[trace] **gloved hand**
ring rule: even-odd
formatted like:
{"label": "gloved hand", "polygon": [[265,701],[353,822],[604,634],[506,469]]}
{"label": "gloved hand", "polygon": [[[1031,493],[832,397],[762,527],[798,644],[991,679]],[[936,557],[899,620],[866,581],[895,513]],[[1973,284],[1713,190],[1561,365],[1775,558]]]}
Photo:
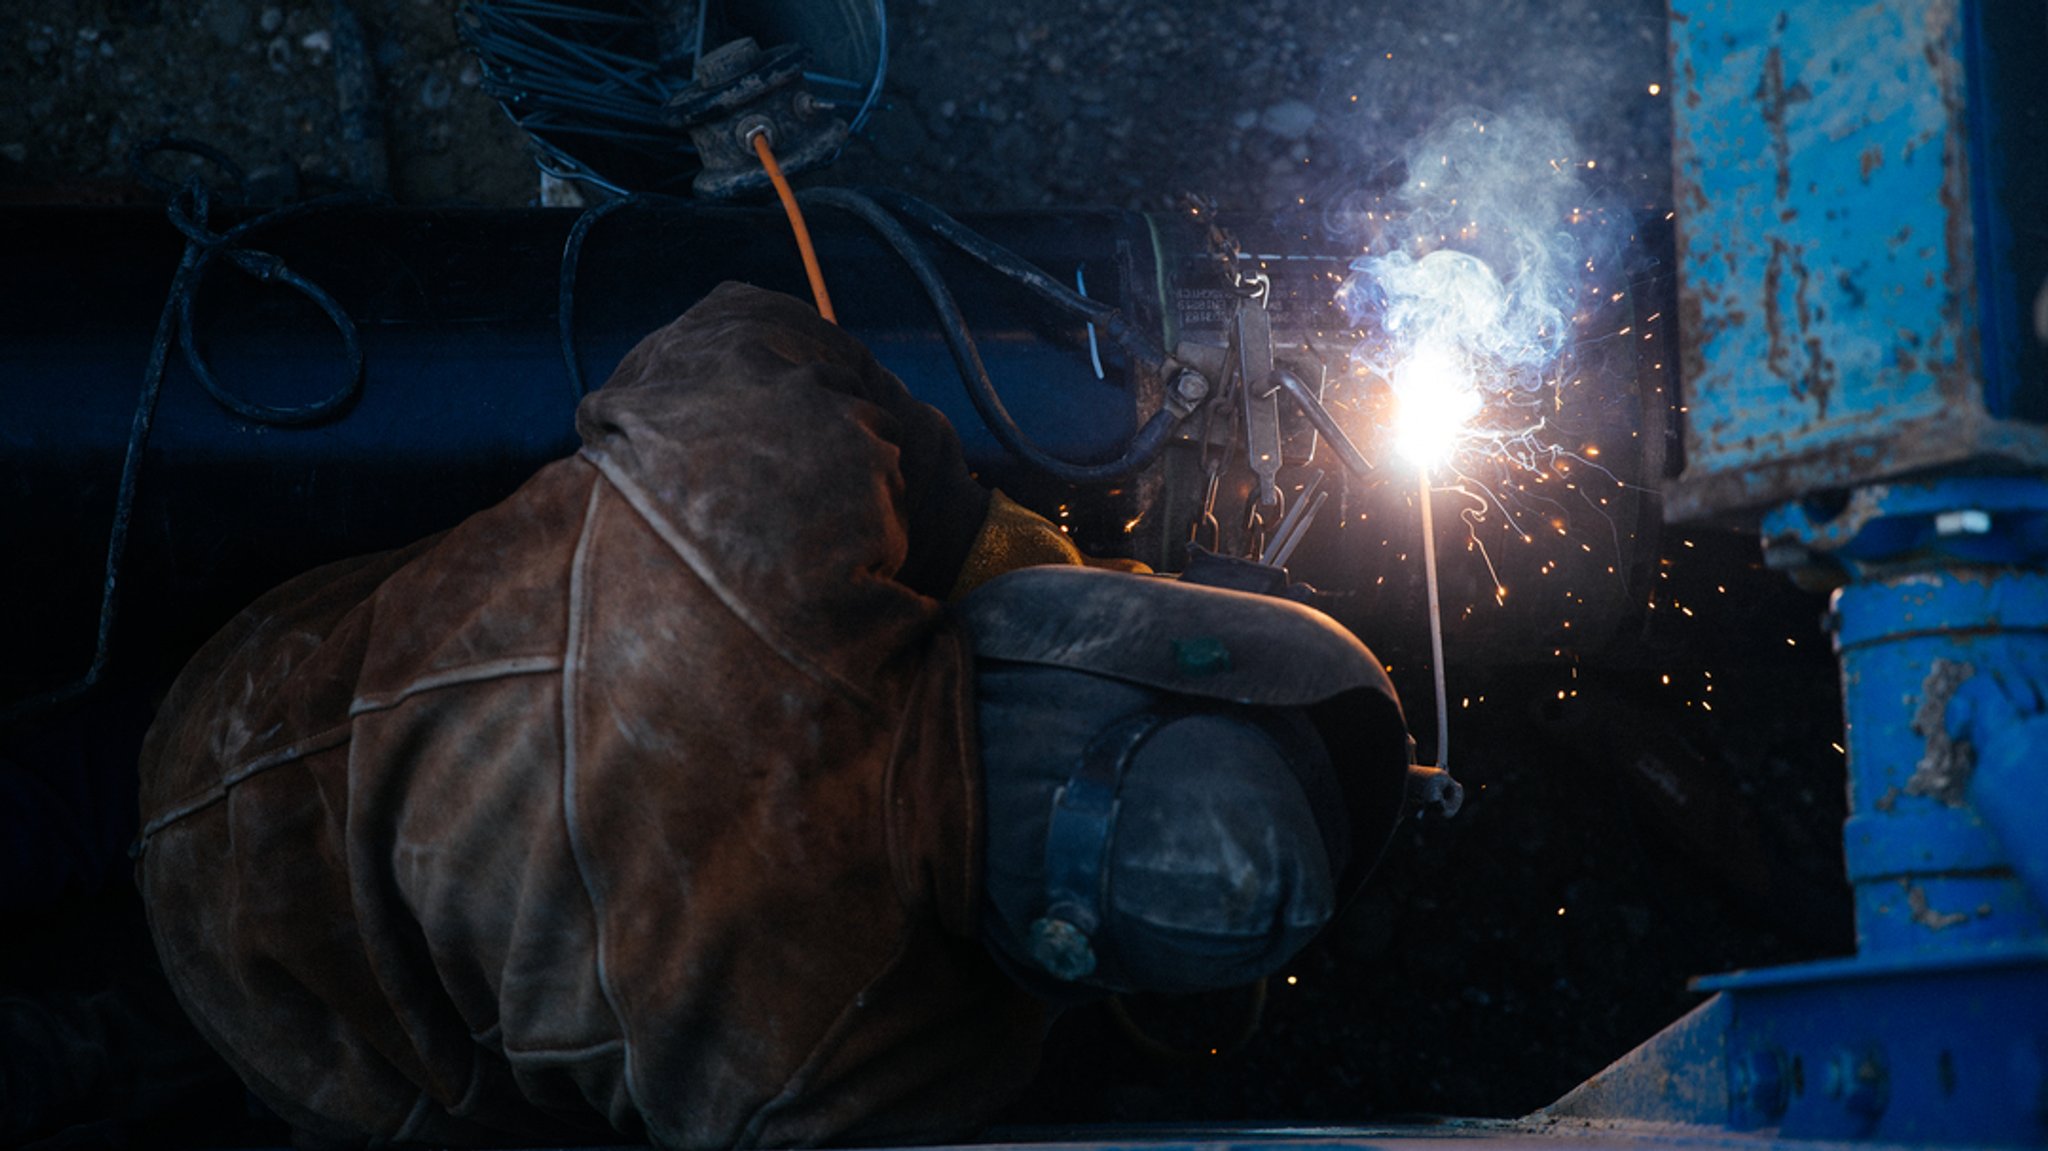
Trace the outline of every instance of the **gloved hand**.
{"label": "gloved hand", "polygon": [[1018,504],[1000,491],[993,492],[985,518],[948,597],[956,601],[989,580],[1018,568],[1039,565],[1082,565],[1148,575],[1151,569],[1139,561],[1124,559],[1097,559],[1084,555],[1065,533],[1045,518]]}
{"label": "gloved hand", "polygon": [[874,404],[894,425],[879,430],[898,448],[908,553],[895,578],[923,595],[944,599],[951,590],[988,513],[990,494],[969,472],[957,434],[939,410],[918,400],[853,336],[819,316],[810,305],[787,295],[730,282],[717,287],[681,321],[634,348],[598,394],[643,386],[672,386],[676,380],[764,380],[789,378],[793,368],[817,386]]}

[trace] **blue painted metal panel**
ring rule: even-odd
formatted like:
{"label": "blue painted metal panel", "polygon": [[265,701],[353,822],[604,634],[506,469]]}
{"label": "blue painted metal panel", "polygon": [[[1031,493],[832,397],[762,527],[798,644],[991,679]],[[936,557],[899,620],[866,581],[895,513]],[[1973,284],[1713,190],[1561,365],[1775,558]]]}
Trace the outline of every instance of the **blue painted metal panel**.
{"label": "blue painted metal panel", "polygon": [[2001,956],[1978,952],[1931,963],[1922,957],[1845,960],[1699,980],[1696,987],[1721,991],[1732,1004],[1727,1046],[1731,1068],[1770,1068],[1771,1074],[1731,1075],[1737,1128],[1772,1128],[1780,1138],[2037,1145],[2048,1135],[2048,949],[2035,945]]}
{"label": "blue painted metal panel", "polygon": [[[1970,70],[1979,5],[1947,0],[1886,0],[1846,7],[1832,0],[1760,5],[1741,0],[1673,0],[1676,157],[1688,467],[1666,500],[1672,518],[1751,511],[1819,489],[1845,487],[1945,464],[1988,459],[2023,467],[2048,464],[2048,435],[2032,424],[1997,417],[2024,410],[2014,395],[2038,384],[2005,376],[1987,393],[1982,326],[1987,285],[1997,291],[1990,311],[2013,316],[2011,274],[1989,264],[1979,249],[2004,226],[1983,150],[2001,138],[1972,122],[1971,93],[1987,98],[1989,67]],[[1989,359],[2017,370],[2018,361],[1998,344]]]}

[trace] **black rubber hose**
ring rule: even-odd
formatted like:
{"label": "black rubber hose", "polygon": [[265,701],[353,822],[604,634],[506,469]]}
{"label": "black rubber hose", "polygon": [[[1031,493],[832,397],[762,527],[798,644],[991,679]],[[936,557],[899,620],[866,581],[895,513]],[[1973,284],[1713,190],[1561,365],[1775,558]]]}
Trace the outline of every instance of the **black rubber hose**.
{"label": "black rubber hose", "polygon": [[[283,260],[270,253],[240,246],[254,233],[309,214],[381,202],[378,198],[344,193],[278,208],[217,233],[209,225],[209,198],[204,186],[194,181],[171,199],[166,215],[198,255],[175,295],[180,341],[186,364],[213,401],[244,421],[265,426],[294,427],[320,423],[344,413],[361,392],[365,361],[357,329],[345,310],[324,289],[290,269]],[[347,367],[344,378],[329,395],[305,405],[271,406],[240,397],[219,381],[198,345],[194,318],[199,283],[217,256],[258,281],[291,287],[323,311],[341,339]]]}
{"label": "black rubber hose", "polygon": [[558,277],[558,327],[561,352],[572,395],[572,402],[579,404],[589,391],[578,362],[574,337],[575,284],[582,251],[590,232],[600,220],[617,211],[642,201],[642,195],[634,194],[591,206],[578,215],[565,241]]}
{"label": "black rubber hose", "polygon": [[941,329],[974,407],[1003,447],[1028,465],[1071,485],[1122,479],[1148,465],[1170,439],[1180,417],[1163,408],[1148,420],[1118,458],[1099,464],[1080,464],[1054,457],[1033,443],[1011,417],[995,388],[961,311],[928,255],[897,219],[866,195],[834,188],[805,192],[798,198],[808,203],[844,211],[867,223],[898,255],[921,283],[940,321]]}
{"label": "black rubber hose", "polygon": [[1081,295],[1016,254],[973,231],[936,206],[908,194],[888,189],[878,189],[864,193],[913,221],[982,265],[1016,282],[1055,307],[1100,326],[1131,358],[1156,371],[1166,362],[1164,352],[1123,316],[1120,310],[1104,302]]}

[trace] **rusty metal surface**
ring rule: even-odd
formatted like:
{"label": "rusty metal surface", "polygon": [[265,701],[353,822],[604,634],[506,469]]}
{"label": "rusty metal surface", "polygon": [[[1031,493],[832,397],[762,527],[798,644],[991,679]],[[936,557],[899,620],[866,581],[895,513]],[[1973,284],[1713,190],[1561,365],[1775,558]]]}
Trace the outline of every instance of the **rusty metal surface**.
{"label": "rusty metal surface", "polygon": [[1986,402],[1980,343],[1980,285],[1966,70],[1969,6],[1956,0],[1882,0],[1846,10],[1826,0],[1764,6],[1737,0],[1672,0],[1675,154],[1688,467],[1670,495],[1666,513],[1676,520],[1748,511],[1820,488],[1843,487],[1939,466],[1989,460],[2020,468],[2048,463],[2048,438],[2035,426],[1998,419]]}
{"label": "rusty metal surface", "polygon": [[1732,1024],[1733,1004],[1725,997],[1716,995],[1537,1114],[1537,1118],[1596,1120],[1625,1116],[1639,1121],[1700,1124],[1725,1122],[1730,1106],[1727,1036]]}

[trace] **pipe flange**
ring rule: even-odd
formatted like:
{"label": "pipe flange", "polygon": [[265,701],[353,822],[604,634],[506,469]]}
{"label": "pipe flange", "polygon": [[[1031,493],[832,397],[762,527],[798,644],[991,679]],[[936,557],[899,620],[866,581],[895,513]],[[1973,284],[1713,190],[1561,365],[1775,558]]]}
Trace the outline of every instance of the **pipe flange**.
{"label": "pipe flange", "polygon": [[799,46],[783,45],[763,51],[753,39],[741,37],[699,57],[691,87],[669,100],[664,116],[672,126],[687,130],[699,154],[701,169],[691,185],[698,196],[723,200],[770,187],[770,181],[753,149],[752,135],[765,134],[784,173],[794,174],[820,167],[835,158],[848,136],[848,127],[801,86],[807,54]]}

